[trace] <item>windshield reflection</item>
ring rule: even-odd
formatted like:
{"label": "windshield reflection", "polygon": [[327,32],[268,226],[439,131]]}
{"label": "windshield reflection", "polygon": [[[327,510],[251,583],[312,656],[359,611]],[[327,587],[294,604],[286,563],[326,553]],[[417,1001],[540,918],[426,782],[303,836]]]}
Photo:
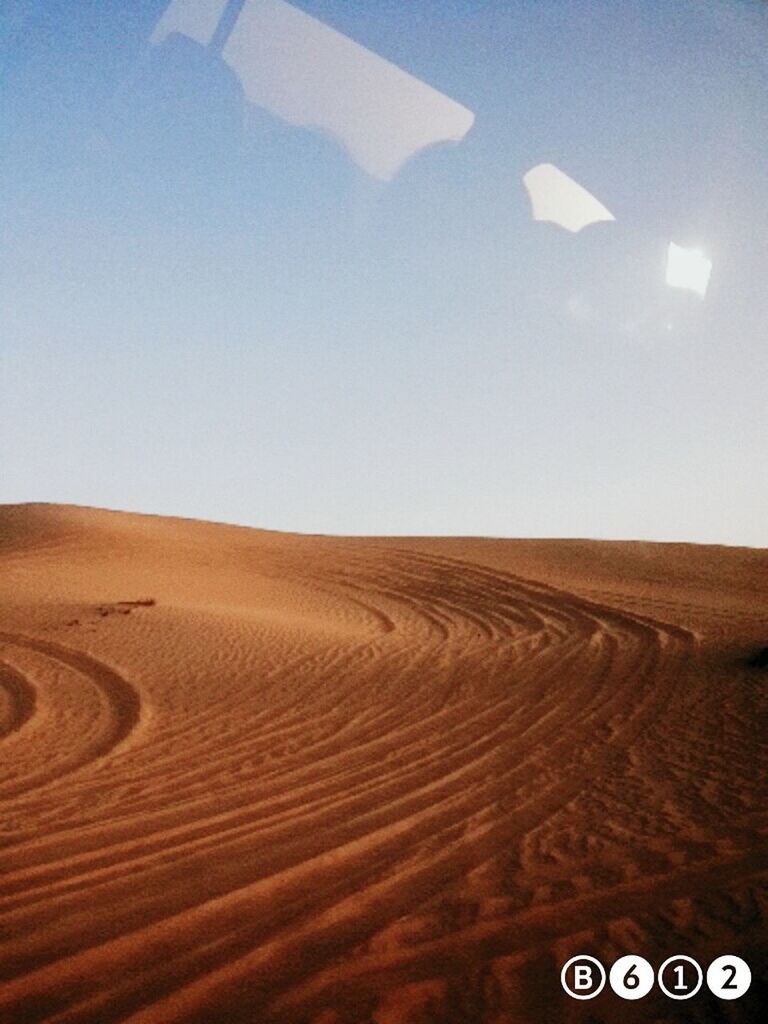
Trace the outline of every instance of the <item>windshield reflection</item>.
{"label": "windshield reflection", "polygon": [[598,222],[615,220],[613,214],[589,192],[557,167],[551,164],[539,164],[524,175],[523,181],[530,197],[534,220],[554,223],[576,234],[585,227]]}
{"label": "windshield reflection", "polygon": [[249,102],[294,125],[322,128],[341,143],[355,163],[371,177],[389,182],[409,159],[424,148],[442,142],[463,140],[475,118],[470,110],[376,54],[282,0],[237,0],[234,4],[221,0],[172,0],[151,37],[156,45],[177,34],[214,49],[235,73]]}

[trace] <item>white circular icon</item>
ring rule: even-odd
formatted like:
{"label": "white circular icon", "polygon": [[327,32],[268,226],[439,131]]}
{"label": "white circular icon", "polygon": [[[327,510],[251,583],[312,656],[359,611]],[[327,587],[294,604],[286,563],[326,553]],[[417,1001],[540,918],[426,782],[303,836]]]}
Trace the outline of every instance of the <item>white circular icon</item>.
{"label": "white circular icon", "polygon": [[[579,1000],[588,1000],[593,998],[601,992],[606,982],[606,973],[601,963],[594,957],[584,954],[571,957],[561,970],[561,984],[568,995]],[[572,969],[573,977],[573,988],[568,984],[568,972]],[[596,973],[599,977],[599,982],[596,977]]]}
{"label": "white circular icon", "polygon": [[[679,954],[669,957],[659,968],[657,976],[659,985],[663,992],[670,998],[678,1000],[684,1000],[690,998],[698,992],[703,982],[703,972],[698,963],[691,957]],[[671,982],[671,989],[666,986],[664,980],[664,971],[670,966]],[[695,981],[691,977],[690,968],[686,971],[686,964],[691,966],[696,976]]]}
{"label": "white circular icon", "polygon": [[627,955],[620,958],[612,965],[609,975],[610,986],[617,995],[624,999],[631,1000],[639,999],[648,994],[654,984],[655,974],[652,965],[643,957]]}
{"label": "white circular icon", "polygon": [[734,955],[721,955],[710,964],[706,976],[707,984],[712,993],[719,998],[727,1000],[737,999],[746,993],[751,984],[751,971],[747,963],[739,957]]}

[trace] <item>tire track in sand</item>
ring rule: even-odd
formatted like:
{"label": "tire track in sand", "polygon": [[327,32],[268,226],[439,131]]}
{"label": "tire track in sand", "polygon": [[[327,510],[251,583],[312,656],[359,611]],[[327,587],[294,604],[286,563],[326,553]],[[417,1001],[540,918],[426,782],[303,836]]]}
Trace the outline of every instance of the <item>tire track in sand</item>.
{"label": "tire track in sand", "polygon": [[[107,720],[101,734],[95,737],[80,750],[67,757],[64,763],[29,777],[24,781],[0,789],[0,799],[8,799],[37,788],[52,784],[91,763],[106,757],[129,738],[139,723],[142,712],[142,701],[137,688],[114,669],[90,655],[51,641],[19,634],[0,631],[0,643],[34,652],[85,677],[99,692],[107,709]],[[21,725],[30,719],[37,702],[34,683],[13,669],[11,678],[15,680],[17,691],[22,696],[20,713],[24,715]]]}
{"label": "tire track in sand", "polygon": [[0,660],[0,689],[5,692],[7,704],[6,711],[0,718],[0,740],[16,732],[24,726],[32,717],[35,711],[37,698],[35,689],[25,676],[10,664]]}

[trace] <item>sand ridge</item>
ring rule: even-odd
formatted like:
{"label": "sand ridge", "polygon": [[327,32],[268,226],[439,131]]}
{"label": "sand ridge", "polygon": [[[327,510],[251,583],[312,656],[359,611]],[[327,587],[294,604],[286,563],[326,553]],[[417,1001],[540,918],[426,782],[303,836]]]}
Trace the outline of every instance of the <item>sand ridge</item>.
{"label": "sand ridge", "polygon": [[[657,962],[681,950],[705,962],[722,952],[742,953],[753,965],[753,991],[728,1009],[728,1020],[751,1020],[765,992],[766,811],[765,674],[745,664],[751,651],[768,642],[768,551],[606,542],[301,536],[183,520],[60,506],[5,506],[0,514],[0,1019],[17,1022],[214,1021],[295,1024],[564,1021],[589,1019],[559,988],[558,966],[577,951],[610,960],[631,951]],[[607,993],[589,1005],[590,1020],[689,1020],[690,1011],[653,992],[638,1009]],[[702,993],[695,1020],[721,1020],[722,1004]]]}

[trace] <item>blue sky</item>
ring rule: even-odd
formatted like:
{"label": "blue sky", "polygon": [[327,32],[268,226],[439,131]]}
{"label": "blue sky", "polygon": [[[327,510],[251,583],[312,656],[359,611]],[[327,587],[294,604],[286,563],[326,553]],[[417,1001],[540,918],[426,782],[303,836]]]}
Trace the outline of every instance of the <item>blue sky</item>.
{"label": "blue sky", "polygon": [[[476,120],[463,141],[424,149],[386,183],[364,172],[332,138],[247,105],[231,70],[197,44],[148,46],[166,4],[155,0],[14,0],[2,13],[2,205],[0,387],[1,501],[58,501],[197,517],[305,532],[640,538],[768,546],[766,447],[768,207],[768,65],[763,55],[768,13],[758,3],[664,3],[318,2],[295,5],[471,110]],[[553,163],[597,196],[617,218],[573,233],[533,220],[521,176],[540,162]],[[714,265],[706,298],[665,286],[664,263],[668,242],[702,248]]]}

